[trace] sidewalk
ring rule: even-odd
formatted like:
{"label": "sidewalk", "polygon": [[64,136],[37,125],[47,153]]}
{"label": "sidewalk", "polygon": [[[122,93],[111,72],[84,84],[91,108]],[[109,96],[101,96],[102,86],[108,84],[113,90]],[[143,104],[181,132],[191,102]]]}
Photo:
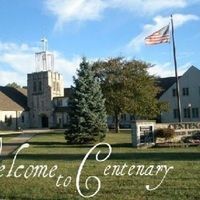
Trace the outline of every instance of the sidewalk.
{"label": "sidewalk", "polygon": [[22,131],[11,131],[13,130],[7,131],[0,131],[0,137],[6,135],[18,134],[21,135],[19,134],[34,133],[49,133],[53,132],[60,133],[58,132],[63,132],[67,129],[26,129]]}
{"label": "sidewalk", "polygon": [[23,133],[25,134],[20,134],[19,136],[12,138],[9,142],[5,143],[3,143],[2,147],[2,151],[0,157],[4,157],[9,155],[13,153],[18,147],[27,142],[37,133]]}

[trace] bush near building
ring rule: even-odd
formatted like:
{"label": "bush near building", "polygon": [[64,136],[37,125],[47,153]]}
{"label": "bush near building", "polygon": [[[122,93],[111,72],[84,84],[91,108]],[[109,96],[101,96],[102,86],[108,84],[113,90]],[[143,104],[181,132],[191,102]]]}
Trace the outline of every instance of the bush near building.
{"label": "bush near building", "polygon": [[155,131],[155,137],[157,138],[161,138],[165,139],[166,142],[168,140],[174,138],[175,134],[175,133],[174,129],[168,128],[162,128],[164,129],[159,129]]}
{"label": "bush near building", "polygon": [[200,144],[200,132],[195,133],[194,135],[187,137],[186,136],[183,140],[184,143],[191,143],[196,144]]}

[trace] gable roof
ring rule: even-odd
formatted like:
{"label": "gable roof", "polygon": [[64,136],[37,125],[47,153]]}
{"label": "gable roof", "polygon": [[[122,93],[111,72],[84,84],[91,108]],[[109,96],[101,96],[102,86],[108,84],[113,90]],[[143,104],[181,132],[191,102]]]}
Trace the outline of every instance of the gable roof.
{"label": "gable roof", "polygon": [[[176,83],[176,77],[168,77],[164,78],[159,78],[157,81],[157,85],[161,88],[161,92],[159,93],[158,98],[159,98],[170,88]],[[189,73],[192,71],[195,71],[195,73],[200,73],[200,70],[194,66],[193,65],[181,76],[179,76],[179,80],[180,80],[184,77]]]}
{"label": "gable roof", "polygon": [[160,93],[158,94],[158,98],[160,98],[165,92],[166,91],[176,82],[176,77],[167,77],[165,78],[158,78],[157,80],[157,84],[161,89]]}
{"label": "gable roof", "polygon": [[15,111],[28,110],[27,101],[27,89],[23,88],[19,88],[7,87],[0,86],[0,110],[7,111]]}
{"label": "gable roof", "polygon": [[200,73],[200,70],[196,67],[192,65],[184,74],[184,75],[189,72],[192,71],[196,71],[194,72]]}

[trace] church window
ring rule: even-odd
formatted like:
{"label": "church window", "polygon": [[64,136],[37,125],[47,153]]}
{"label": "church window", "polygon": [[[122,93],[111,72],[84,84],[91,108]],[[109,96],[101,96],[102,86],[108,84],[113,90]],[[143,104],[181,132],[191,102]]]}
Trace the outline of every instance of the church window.
{"label": "church window", "polygon": [[174,119],[177,119],[179,115],[179,113],[178,109],[174,109],[173,111]]}
{"label": "church window", "polygon": [[21,121],[23,124],[24,122],[24,116],[22,114]]}
{"label": "church window", "polygon": [[183,94],[183,96],[189,96],[189,88],[183,88],[182,92]]}
{"label": "church window", "polygon": [[33,91],[36,92],[37,90],[37,84],[35,80],[33,83]]}
{"label": "church window", "polygon": [[199,118],[199,108],[192,108],[192,117],[195,118]]}
{"label": "church window", "polygon": [[53,82],[53,90],[56,91],[56,82]]}
{"label": "church window", "polygon": [[174,97],[177,96],[177,90],[176,89],[172,89],[172,94]]}
{"label": "church window", "polygon": [[190,108],[185,108],[184,111],[184,118],[190,118],[191,117]]}
{"label": "church window", "polygon": [[42,91],[42,83],[43,82],[39,81],[39,91]]}
{"label": "church window", "polygon": [[57,91],[59,91],[59,83],[57,81]]}

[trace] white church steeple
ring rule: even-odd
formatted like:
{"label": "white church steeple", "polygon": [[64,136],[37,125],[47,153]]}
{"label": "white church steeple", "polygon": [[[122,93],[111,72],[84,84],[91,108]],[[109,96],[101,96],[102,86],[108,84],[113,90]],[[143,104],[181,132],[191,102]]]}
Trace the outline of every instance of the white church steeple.
{"label": "white church steeple", "polygon": [[35,60],[36,72],[45,71],[53,71],[54,69],[54,57],[53,53],[49,52],[48,49],[48,40],[46,38],[42,38],[41,41],[42,50],[40,52],[36,52],[35,55]]}

